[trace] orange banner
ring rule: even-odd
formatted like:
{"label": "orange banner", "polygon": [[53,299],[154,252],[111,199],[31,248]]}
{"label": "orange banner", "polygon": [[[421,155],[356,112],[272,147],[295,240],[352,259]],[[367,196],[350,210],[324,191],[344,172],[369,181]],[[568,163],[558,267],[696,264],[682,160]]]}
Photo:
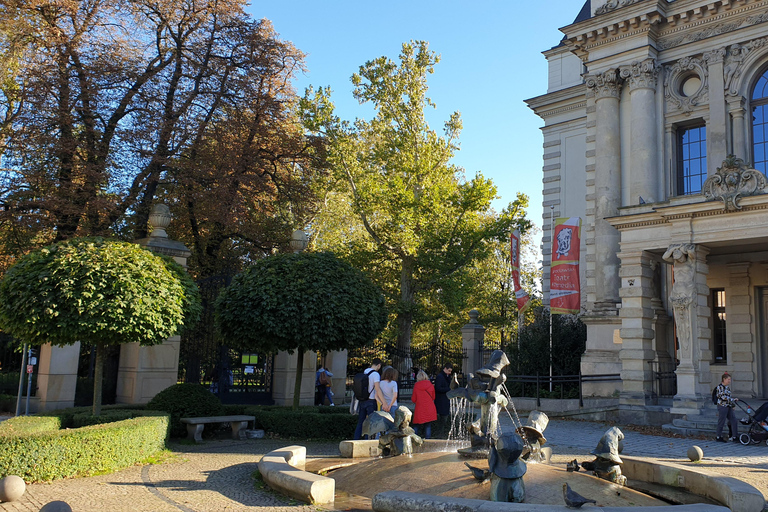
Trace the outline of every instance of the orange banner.
{"label": "orange banner", "polygon": [[551,314],[576,314],[580,312],[580,285],[579,270],[580,248],[580,232],[581,220],[578,216],[569,218],[557,218],[555,222],[551,256],[550,289],[550,304]]}
{"label": "orange banner", "polygon": [[517,306],[519,312],[523,312],[529,304],[529,294],[521,287],[520,280],[520,234],[519,230],[515,230],[510,237],[510,256],[514,289]]}

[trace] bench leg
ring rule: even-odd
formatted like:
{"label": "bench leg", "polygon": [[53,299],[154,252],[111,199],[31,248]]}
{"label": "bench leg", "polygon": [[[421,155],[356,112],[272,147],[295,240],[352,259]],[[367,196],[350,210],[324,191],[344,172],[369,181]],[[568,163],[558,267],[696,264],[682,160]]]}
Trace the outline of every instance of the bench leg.
{"label": "bench leg", "polygon": [[234,421],[229,424],[231,424],[232,434],[232,439],[238,440],[238,439],[242,440],[246,439],[246,434],[245,429],[246,431],[248,425],[248,421]]}
{"label": "bench leg", "polygon": [[204,424],[197,424],[195,425],[191,424],[187,424],[186,426],[188,434],[188,439],[197,443],[202,443],[203,441],[201,435],[204,429]]}

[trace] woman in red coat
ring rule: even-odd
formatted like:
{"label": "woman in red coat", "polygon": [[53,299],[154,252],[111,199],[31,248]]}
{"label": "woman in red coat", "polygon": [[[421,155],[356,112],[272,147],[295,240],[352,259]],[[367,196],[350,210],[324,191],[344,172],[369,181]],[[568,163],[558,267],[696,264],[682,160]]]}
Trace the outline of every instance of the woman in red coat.
{"label": "woman in red coat", "polygon": [[420,433],[423,427],[425,431],[424,439],[429,439],[431,435],[431,428],[432,424],[437,418],[437,411],[434,403],[435,395],[435,390],[434,386],[430,381],[427,374],[423,370],[419,370],[412,394],[412,400],[415,406],[412,424],[417,435],[421,435]]}

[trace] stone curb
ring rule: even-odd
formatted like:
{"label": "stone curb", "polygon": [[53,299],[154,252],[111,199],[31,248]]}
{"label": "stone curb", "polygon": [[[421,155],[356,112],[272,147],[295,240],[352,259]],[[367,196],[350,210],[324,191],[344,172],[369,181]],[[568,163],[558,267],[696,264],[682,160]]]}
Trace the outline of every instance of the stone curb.
{"label": "stone curb", "polygon": [[720,475],[704,469],[694,469],[689,467],[667,462],[661,463],[653,463],[636,458],[622,455],[623,464],[622,469],[623,474],[631,479],[683,488],[692,493],[712,499],[720,503],[726,504],[732,512],[760,512],[764,509],[765,503],[762,493],[749,484],[737,479]]}
{"label": "stone curb", "polygon": [[306,472],[296,467],[304,467],[306,459],[306,447],[293,445],[272,451],[262,457],[258,465],[260,474],[269,487],[283,494],[310,504],[326,504],[334,502],[335,490],[335,480],[330,478]]}
{"label": "stone curb", "polygon": [[[564,506],[540,505],[521,503],[505,503],[480,500],[456,498],[447,498],[416,493],[393,491],[387,491],[374,496],[372,503],[374,512],[521,512],[570,511],[575,510]],[[694,504],[690,505],[660,506],[652,507],[653,512],[728,512],[728,508],[714,505]],[[651,507],[589,507],[589,510],[609,512],[638,512],[642,510],[651,510]]]}

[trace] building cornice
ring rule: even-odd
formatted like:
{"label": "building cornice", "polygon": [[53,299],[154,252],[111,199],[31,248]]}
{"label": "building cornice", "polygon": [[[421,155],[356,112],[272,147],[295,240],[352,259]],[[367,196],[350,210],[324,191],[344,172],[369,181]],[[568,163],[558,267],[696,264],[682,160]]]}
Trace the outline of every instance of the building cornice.
{"label": "building cornice", "polygon": [[578,85],[555,91],[539,96],[525,100],[526,105],[536,113],[540,118],[546,118],[558,115],[578,109],[586,108],[586,85],[582,83]]}
{"label": "building cornice", "polygon": [[583,60],[589,60],[589,52],[595,48],[634,36],[646,37],[644,44],[651,44],[659,50],[664,50],[692,42],[698,41],[768,21],[768,0],[720,0],[704,2],[700,0],[679,0],[672,2],[665,0],[639,0],[631,3],[616,2],[616,7],[586,20],[561,28],[565,36],[564,45]]}
{"label": "building cornice", "polygon": [[648,211],[648,205],[641,207],[632,207],[621,209],[619,216],[611,217],[606,219],[609,223],[620,231],[637,228],[666,224],[682,219],[693,219],[725,215],[742,215],[746,213],[768,210],[768,193],[741,198],[741,204],[742,208],[736,212],[731,212],[724,210],[722,201],[716,200],[707,200],[702,196],[697,196],[696,200],[688,196],[674,199],[665,203],[657,203],[651,206],[651,211]]}

